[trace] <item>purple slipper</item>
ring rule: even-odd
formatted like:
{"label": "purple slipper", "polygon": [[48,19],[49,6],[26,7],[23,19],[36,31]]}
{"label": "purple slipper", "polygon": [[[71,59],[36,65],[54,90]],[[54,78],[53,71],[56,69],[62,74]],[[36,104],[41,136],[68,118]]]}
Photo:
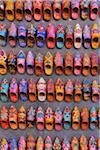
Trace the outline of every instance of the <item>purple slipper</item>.
{"label": "purple slipper", "polygon": [[83,37],[84,41],[83,44],[84,42],[84,47],[87,48],[91,47],[90,46],[91,38],[90,33],[90,29],[88,25],[85,25],[83,31]]}

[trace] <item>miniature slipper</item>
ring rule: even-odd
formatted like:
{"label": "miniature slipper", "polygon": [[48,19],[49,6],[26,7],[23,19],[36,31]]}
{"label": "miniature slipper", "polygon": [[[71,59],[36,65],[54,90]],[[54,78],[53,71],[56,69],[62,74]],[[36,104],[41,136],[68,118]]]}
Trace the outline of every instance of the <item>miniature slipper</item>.
{"label": "miniature slipper", "polygon": [[37,0],[39,1],[35,0],[34,0],[33,5],[34,10],[33,8],[34,19],[37,21],[41,20],[42,16],[42,6],[43,8],[42,4],[43,6],[42,0]]}
{"label": "miniature slipper", "polygon": [[64,70],[63,65],[64,67],[63,62],[63,58],[61,53],[59,52],[57,52],[54,59],[55,67],[56,74],[59,75],[63,74],[63,68]]}
{"label": "miniature slipper", "polygon": [[17,142],[15,138],[13,136],[10,141],[10,150],[17,150],[18,148]]}
{"label": "miniature slipper", "polygon": [[46,75],[51,75],[53,72],[53,58],[52,54],[48,51],[44,57],[44,70]]}
{"label": "miniature slipper", "polygon": [[46,129],[50,131],[53,130],[54,118],[53,112],[51,108],[49,107],[48,107],[45,113],[45,125]]}
{"label": "miniature slipper", "polygon": [[81,74],[82,66],[82,60],[81,56],[79,52],[78,51],[75,55],[74,60],[74,74],[76,75],[80,75]]}
{"label": "miniature slipper", "polygon": [[18,142],[18,150],[26,150],[26,141],[24,137],[25,136],[21,136]]}
{"label": "miniature slipper", "polygon": [[28,83],[28,96],[30,101],[33,102],[36,100],[36,83],[33,78],[31,78]]}
{"label": "miniature slipper", "polygon": [[7,66],[8,69],[11,74],[15,74],[17,70],[17,62],[16,55],[14,55],[13,51],[10,51],[8,55]]}
{"label": "miniature slipper", "polygon": [[3,21],[5,18],[5,8],[4,1],[0,1],[0,21]]}
{"label": "miniature slipper", "polygon": [[76,105],[73,109],[72,114],[72,128],[75,130],[79,129],[80,125],[80,112],[77,106]]}
{"label": "miniature slipper", "polygon": [[8,115],[8,111],[6,107],[4,106],[2,106],[0,116],[0,124],[3,129],[8,129],[9,125]]}
{"label": "miniature slipper", "polygon": [[55,130],[60,131],[62,130],[62,121],[63,117],[61,109],[58,107],[57,107],[54,114],[55,121],[54,125],[55,123]]}
{"label": "miniature slipper", "polygon": [[65,101],[67,102],[71,102],[73,97],[73,85],[71,80],[69,79],[68,79],[65,85]]}
{"label": "miniature slipper", "polygon": [[24,130],[26,127],[26,111],[24,107],[25,106],[21,106],[19,110],[18,111],[18,123],[19,129],[20,129]]}
{"label": "miniature slipper", "polygon": [[27,114],[27,126],[30,128],[34,128],[35,122],[35,110],[32,106],[28,109]]}
{"label": "miniature slipper", "polygon": [[81,135],[80,140],[80,150],[88,150],[88,142],[85,136],[83,135]]}
{"label": "miniature slipper", "polygon": [[55,93],[54,86],[54,82],[51,77],[48,81],[47,86],[47,100],[50,102],[54,101],[55,95],[55,94],[54,91]]}
{"label": "miniature slipper", "polygon": [[100,128],[100,108],[98,108],[98,115],[97,113],[98,117],[98,128]]}
{"label": "miniature slipper", "polygon": [[31,75],[34,73],[34,59],[35,57],[32,51],[28,51],[26,59],[26,66],[27,72],[30,76]]}
{"label": "miniature slipper", "polygon": [[72,136],[71,145],[71,150],[79,150],[79,145],[78,138],[74,136],[73,138]]}
{"label": "miniature slipper", "polygon": [[45,143],[45,150],[52,150],[52,140],[50,136],[46,136]]}
{"label": "miniature slipper", "polygon": [[65,44],[66,48],[70,49],[71,48],[73,47],[73,29],[71,25],[68,25],[65,30]]}
{"label": "miniature slipper", "polygon": [[58,137],[56,137],[53,144],[53,150],[61,150],[61,145],[60,138]]}
{"label": "miniature slipper", "polygon": [[11,47],[15,47],[17,43],[17,28],[15,24],[13,23],[12,23],[9,28],[8,31],[8,42]]}
{"label": "miniature slipper", "polygon": [[7,102],[8,101],[8,97],[9,85],[8,80],[5,78],[4,78],[1,83],[0,88],[0,98],[2,102]]}
{"label": "miniature slipper", "polygon": [[44,1],[43,4],[43,17],[45,21],[49,21],[51,19],[52,13],[52,5],[50,1]]}
{"label": "miniature slipper", "polygon": [[100,33],[98,26],[96,23],[94,23],[91,29],[91,42],[92,48],[97,49],[99,47],[99,43]]}
{"label": "miniature slipper", "polygon": [[16,78],[12,78],[10,81],[9,94],[10,100],[13,102],[17,102],[18,100],[18,84]]}
{"label": "miniature slipper", "polygon": [[53,7],[53,16],[55,20],[60,20],[61,16],[61,3],[59,2],[54,2]]}
{"label": "miniature slipper", "polygon": [[71,15],[72,19],[76,20],[77,19],[78,19],[80,13],[79,2],[80,1],[71,1]]}
{"label": "miniature slipper", "polygon": [[20,50],[17,56],[17,69],[18,73],[23,74],[25,71],[25,61],[26,57],[25,59],[25,53],[21,50]]}
{"label": "miniature slipper", "polygon": [[81,17],[84,21],[85,20],[88,18],[89,12],[89,2],[85,0],[83,0],[80,4],[81,13]]}
{"label": "miniature slipper", "polygon": [[15,130],[16,129],[18,128],[17,115],[17,110],[12,104],[9,109],[9,124],[10,128]]}
{"label": "miniature slipper", "polygon": [[12,21],[14,20],[14,0],[6,0],[6,16],[7,20]]}
{"label": "miniature slipper", "polygon": [[88,79],[84,79],[83,84],[83,96],[85,101],[88,101],[90,99],[91,91],[90,83]]}
{"label": "miniature slipper", "polygon": [[93,106],[90,110],[90,129],[92,130],[96,129],[97,125],[97,111],[95,107]]}
{"label": "miniature slipper", "polygon": [[62,150],[70,150],[70,143],[65,137],[62,142]]}
{"label": "miniature slipper", "polygon": [[55,88],[56,100],[59,101],[59,102],[64,100],[64,84],[61,78],[58,78],[58,79],[55,85]]}
{"label": "miniature slipper", "polygon": [[73,71],[73,57],[71,53],[69,52],[67,52],[65,56],[65,61],[64,59],[65,63],[65,74],[67,75],[71,75]]}
{"label": "miniature slipper", "polygon": [[88,129],[89,125],[89,113],[87,107],[83,106],[81,112],[81,126],[82,130],[84,130]]}
{"label": "miniature slipper", "polygon": [[71,112],[69,108],[69,107],[66,106],[63,113],[63,125],[64,129],[68,129],[68,131],[71,127]]}
{"label": "miniature slipper", "polygon": [[81,48],[82,44],[82,29],[80,25],[81,24],[76,24],[74,28],[74,47],[77,49]]}
{"label": "miniature slipper", "polygon": [[42,107],[38,107],[36,114],[36,125],[37,129],[42,131],[43,129],[44,131],[44,113]]}
{"label": "miniature slipper", "polygon": [[32,1],[30,0],[25,0],[24,5],[24,12],[25,18],[27,21],[31,21],[32,19],[33,12],[32,11]]}
{"label": "miniature slipper", "polygon": [[0,74],[3,75],[7,73],[7,56],[5,51],[4,50],[0,50]]}
{"label": "miniature slipper", "polygon": [[43,138],[40,136],[39,136],[36,143],[36,150],[43,150],[44,149],[44,145]]}
{"label": "miniature slipper", "polygon": [[56,29],[56,44],[57,48],[61,49],[62,47],[63,49],[65,37],[64,29],[62,25],[63,24],[58,24],[57,28]]}
{"label": "miniature slipper", "polygon": [[38,100],[42,102],[46,100],[46,82],[43,77],[41,77],[38,82],[37,85],[38,96]]}
{"label": "miniature slipper", "polygon": [[92,87],[92,101],[94,102],[98,102],[99,100],[100,95],[99,94],[99,85],[97,81],[95,80],[93,80]]}
{"label": "miniature slipper", "polygon": [[20,81],[19,86],[19,94],[22,101],[26,101],[27,100],[28,88],[28,84],[26,80],[22,78]]}
{"label": "miniature slipper", "polygon": [[1,140],[0,145],[0,149],[3,150],[8,150],[9,146],[6,138],[3,137]]}
{"label": "miniature slipper", "polygon": [[97,54],[95,53],[97,52],[93,52],[92,54],[91,61],[91,73],[94,77],[95,76],[98,74],[99,68],[99,59]]}
{"label": "miniature slipper", "polygon": [[23,6],[23,0],[16,0],[15,5],[15,15],[17,20],[20,21],[22,20],[24,15]]}
{"label": "miniature slipper", "polygon": [[94,136],[91,136],[89,139],[89,146],[88,144],[89,150],[97,150],[97,145],[96,140]]}
{"label": "miniature slipper", "polygon": [[99,13],[99,9],[98,2],[97,0],[92,0],[90,3],[90,19],[92,20],[96,20],[97,17]]}
{"label": "miniature slipper", "polygon": [[74,101],[76,102],[80,102],[82,99],[82,85],[80,81],[80,80],[77,79],[74,84]]}
{"label": "miniature slipper", "polygon": [[83,42],[84,46],[86,49],[90,48],[91,40],[91,38],[90,29],[88,25],[85,25],[83,29]]}
{"label": "miniature slipper", "polygon": [[35,150],[35,138],[31,135],[29,135],[27,139],[27,150],[32,150],[30,149]]}
{"label": "miniature slipper", "polygon": [[66,0],[63,0],[62,3],[62,18],[66,20],[67,19],[70,17],[70,1]]}
{"label": "miniature slipper", "polygon": [[20,47],[25,47],[26,45],[27,38],[26,37],[26,29],[25,25],[21,23],[18,28],[18,43]]}
{"label": "miniature slipper", "polygon": [[36,33],[36,29],[33,25],[32,22],[28,28],[27,33],[27,46],[29,47],[33,47],[35,45]]}
{"label": "miniature slipper", "polygon": [[51,23],[49,23],[47,30],[47,36],[46,41],[47,47],[51,49],[55,47],[55,28],[53,24]]}
{"label": "miniature slipper", "polygon": [[39,51],[36,55],[35,60],[35,74],[38,75],[42,75],[43,69],[43,56]]}
{"label": "miniature slipper", "polygon": [[4,24],[2,24],[4,23],[0,24],[0,46],[6,46],[7,44],[7,30]]}
{"label": "miniature slipper", "polygon": [[41,22],[38,26],[37,30],[36,31],[36,45],[39,47],[43,47],[45,43],[46,39],[46,26],[42,23]]}
{"label": "miniature slipper", "polygon": [[90,73],[90,66],[91,68],[90,60],[90,56],[86,53],[84,53],[83,57],[83,61],[82,66],[83,64],[82,68],[82,72],[84,76],[88,76]]}

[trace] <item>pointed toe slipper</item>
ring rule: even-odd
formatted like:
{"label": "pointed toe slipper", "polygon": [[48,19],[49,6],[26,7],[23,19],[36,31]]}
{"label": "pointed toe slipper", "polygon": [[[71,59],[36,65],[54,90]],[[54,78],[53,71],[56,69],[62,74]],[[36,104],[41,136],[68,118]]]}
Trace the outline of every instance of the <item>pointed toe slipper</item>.
{"label": "pointed toe slipper", "polygon": [[44,130],[44,112],[42,108],[43,107],[38,107],[36,114],[36,125],[37,129],[41,131]]}
{"label": "pointed toe slipper", "polygon": [[24,130],[26,127],[26,111],[24,107],[22,105],[18,111],[18,123],[19,129]]}
{"label": "pointed toe slipper", "polygon": [[36,83],[33,78],[31,78],[28,83],[28,96],[30,101],[32,102],[36,101]]}
{"label": "pointed toe slipper", "polygon": [[28,84],[26,80],[22,78],[20,81],[19,86],[19,94],[22,101],[27,101],[28,95],[27,97],[28,93]]}
{"label": "pointed toe slipper", "polygon": [[27,112],[27,126],[30,128],[34,128],[35,120],[35,110],[32,106],[30,107],[29,108]]}
{"label": "pointed toe slipper", "polygon": [[69,109],[70,108],[66,106],[63,113],[63,126],[65,130],[66,128],[68,131],[71,127],[71,110]]}

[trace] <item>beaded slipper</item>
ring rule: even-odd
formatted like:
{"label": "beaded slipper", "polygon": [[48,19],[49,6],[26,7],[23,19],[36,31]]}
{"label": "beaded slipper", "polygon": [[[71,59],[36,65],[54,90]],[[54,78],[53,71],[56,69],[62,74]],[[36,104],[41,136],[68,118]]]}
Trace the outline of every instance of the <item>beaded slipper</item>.
{"label": "beaded slipper", "polygon": [[36,146],[35,141],[35,140],[33,136],[31,135],[29,135],[27,139],[27,150],[35,150],[35,144]]}
{"label": "beaded slipper", "polygon": [[60,2],[58,2],[54,1],[53,8],[53,16],[55,20],[60,20],[61,16],[61,6]]}
{"label": "beaded slipper", "polygon": [[32,19],[33,12],[32,11],[32,1],[30,0],[25,0],[24,5],[24,10],[25,18],[27,21],[31,21]]}
{"label": "beaded slipper", "polygon": [[28,96],[30,101],[33,102],[36,100],[36,83],[33,78],[31,78],[28,83]]}
{"label": "beaded slipper", "polygon": [[35,120],[35,110],[32,106],[28,109],[27,114],[27,126],[30,128],[34,128]]}
{"label": "beaded slipper", "polygon": [[32,51],[28,51],[26,59],[26,66],[27,72],[30,76],[31,75],[34,73],[34,53],[33,55]]}
{"label": "beaded slipper", "polygon": [[80,80],[77,79],[74,84],[74,101],[76,102],[80,102],[82,99],[82,83],[81,85]]}
{"label": "beaded slipper", "polygon": [[97,54],[95,53],[97,52],[93,52],[92,54],[91,61],[91,73],[94,77],[95,76],[98,74],[99,70],[99,59]]}
{"label": "beaded slipper", "polygon": [[23,0],[16,0],[15,5],[15,16],[18,21],[21,21],[22,20],[24,15],[23,7],[24,3],[23,5]]}
{"label": "beaded slipper", "polygon": [[88,142],[85,136],[83,135],[81,135],[80,140],[80,150],[88,150]]}
{"label": "beaded slipper", "polygon": [[84,53],[82,63],[83,61],[82,66],[83,64],[82,68],[82,72],[84,76],[88,76],[90,73],[90,66],[91,68],[90,60],[90,56],[86,53]]}
{"label": "beaded slipper", "polygon": [[0,74],[3,75],[7,73],[7,56],[5,51],[4,50],[0,50]]}
{"label": "beaded slipper", "polygon": [[55,93],[54,86],[54,82],[51,77],[48,81],[47,86],[47,100],[50,102],[54,101],[55,95],[55,94],[54,91]]}
{"label": "beaded slipper", "polygon": [[65,56],[65,74],[67,75],[71,75],[73,71],[73,58],[71,53],[69,52],[67,52]]}
{"label": "beaded slipper", "polygon": [[7,44],[7,30],[4,24],[2,24],[4,23],[0,24],[0,46],[6,46]]}
{"label": "beaded slipper", "polygon": [[90,98],[91,92],[90,81],[89,83],[88,79],[85,79],[83,82],[83,96],[85,101],[88,101]]}
{"label": "beaded slipper", "polygon": [[41,131],[44,130],[44,112],[42,108],[43,107],[38,107],[36,114],[36,125],[37,129]]}
{"label": "beaded slipper", "polygon": [[45,143],[45,150],[52,150],[52,140],[50,136],[46,136]]}
{"label": "beaded slipper", "polygon": [[7,20],[12,21],[14,20],[14,0],[6,0],[6,16]]}
{"label": "beaded slipper", "polygon": [[63,0],[62,3],[62,18],[66,20],[67,19],[70,17],[70,1],[66,0]]}
{"label": "beaded slipper", "polygon": [[72,136],[71,145],[71,150],[79,150],[79,145],[78,138],[74,136],[73,138]]}
{"label": "beaded slipper", "polygon": [[[24,107],[25,106],[21,106],[19,110],[18,111],[18,123],[19,129],[20,129],[24,130],[26,127],[26,111]],[[23,146],[24,146],[24,145],[23,144]]]}
{"label": "beaded slipper", "polygon": [[83,106],[85,107],[82,107],[81,114],[81,126],[82,130],[84,130],[88,129],[89,125],[89,113],[87,107]]}
{"label": "beaded slipper", "polygon": [[43,69],[43,55],[42,54],[38,52],[36,55],[35,60],[35,74],[39,76],[40,75],[42,75]]}
{"label": "beaded slipper", "polygon": [[76,105],[73,109],[72,114],[72,128],[75,130],[79,129],[80,125],[80,112],[77,106]]}
{"label": "beaded slipper", "polygon": [[43,140],[41,136],[39,136],[37,140],[36,146],[36,150],[43,150],[44,148],[44,144]]}
{"label": "beaded slipper", "polygon": [[49,21],[51,19],[52,13],[52,5],[50,1],[46,1],[46,0],[43,2],[43,17],[45,21]]}
{"label": "beaded slipper", "polygon": [[60,52],[57,52],[54,59],[55,66],[56,74],[59,75],[63,74],[63,68],[64,70],[63,65],[64,67],[63,62],[63,58]]}
{"label": "beaded slipper", "polygon": [[18,150],[26,150],[26,141],[24,137],[25,136],[21,136],[18,142]]}
{"label": "beaded slipper", "polygon": [[63,126],[65,130],[66,128],[68,131],[71,127],[71,110],[69,109],[70,108],[66,106],[63,113]]}
{"label": "beaded slipper", "polygon": [[27,33],[27,46],[29,47],[33,47],[35,45],[36,35],[36,29],[33,25],[32,22],[28,28]]}
{"label": "beaded slipper", "polygon": [[70,148],[70,143],[65,137],[62,142],[62,150],[70,150],[71,146]]}
{"label": "beaded slipper", "polygon": [[22,101],[26,101],[27,100],[28,90],[28,84],[26,80],[22,78],[20,81],[19,86],[19,94]]}
{"label": "beaded slipper", "polygon": [[0,116],[0,124],[3,129],[8,129],[9,125],[8,111],[6,107],[4,106],[2,106]]}
{"label": "beaded slipper", "polygon": [[56,137],[53,144],[53,150],[61,150],[61,145],[60,138],[58,137]]}
{"label": "beaded slipper", "polygon": [[65,101],[67,102],[71,102],[73,97],[73,85],[71,80],[69,79],[68,79],[65,85]]}
{"label": "beaded slipper", "polygon": [[90,129],[92,130],[96,129],[97,125],[97,111],[95,107],[93,106],[90,110]]}
{"label": "beaded slipper", "polygon": [[93,80],[92,87],[92,101],[94,102],[98,102],[99,100],[99,95],[100,97],[99,92],[99,85],[97,81],[95,80]]}

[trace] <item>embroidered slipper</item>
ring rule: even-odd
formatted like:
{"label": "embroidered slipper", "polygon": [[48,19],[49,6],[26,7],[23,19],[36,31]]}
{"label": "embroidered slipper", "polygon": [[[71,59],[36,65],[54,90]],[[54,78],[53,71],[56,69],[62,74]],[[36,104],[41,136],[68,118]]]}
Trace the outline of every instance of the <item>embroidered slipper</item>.
{"label": "embroidered slipper", "polygon": [[31,75],[34,73],[34,59],[35,57],[32,51],[28,51],[26,59],[26,66],[27,72],[30,76]]}
{"label": "embroidered slipper", "polygon": [[10,128],[15,130],[16,129],[18,128],[17,115],[17,110],[12,104],[9,109],[9,124]]}
{"label": "embroidered slipper", "polygon": [[82,68],[82,72],[84,76],[88,76],[90,73],[90,66],[91,68],[90,60],[90,56],[86,53],[84,53],[83,57],[83,61],[82,66],[83,64]]}
{"label": "embroidered slipper", "polygon": [[14,20],[14,14],[15,16],[14,11],[14,0],[6,0],[6,11],[5,9],[6,13],[6,16],[7,20],[12,21]]}
{"label": "embroidered slipper", "polygon": [[44,148],[44,144],[43,139],[40,135],[37,140],[36,146],[36,150],[43,150]]}
{"label": "embroidered slipper", "polygon": [[50,136],[46,136],[45,143],[45,150],[52,150],[52,140]]}
{"label": "embroidered slipper", "polygon": [[50,102],[54,101],[55,95],[55,94],[54,91],[55,93],[54,86],[54,82],[51,77],[48,81],[47,86],[47,100]]}
{"label": "embroidered slipper", "polygon": [[5,51],[4,50],[0,50],[0,74],[4,75],[5,74],[7,73],[7,56]]}
{"label": "embroidered slipper", "polygon": [[95,80],[93,80],[92,87],[92,101],[94,102],[98,102],[99,100],[99,95],[100,97],[99,92],[99,85],[97,81]]}
{"label": "embroidered slipper", "polygon": [[95,107],[93,106],[90,110],[90,129],[92,130],[96,129],[97,125],[97,111]]}
{"label": "embroidered slipper", "polygon": [[74,84],[74,101],[76,102],[80,102],[82,99],[82,85],[80,81],[80,80],[77,79]]}
{"label": "embroidered slipper", "polygon": [[41,20],[42,16],[42,9],[43,5],[42,0],[37,0],[39,1],[35,0],[34,0],[33,5],[33,9],[34,19],[37,21]]}
{"label": "embroidered slipper", "polygon": [[26,57],[25,59],[25,53],[21,50],[20,50],[17,56],[17,69],[18,73],[23,74],[25,73],[25,61]]}
{"label": "embroidered slipper", "polygon": [[15,24],[13,23],[12,23],[9,28],[8,31],[8,40],[9,44],[11,47],[15,47],[17,43],[17,28]]}
{"label": "embroidered slipper", "polygon": [[50,1],[44,1],[43,4],[43,17],[45,21],[49,21],[51,19],[52,13],[52,5]]}
{"label": "embroidered slipper", "polygon": [[25,136],[21,136],[18,142],[18,150],[26,150],[26,141],[24,137]]}
{"label": "embroidered slipper", "polygon": [[83,135],[81,135],[80,140],[80,150],[88,150],[88,143],[87,138]]}
{"label": "embroidered slipper", "polygon": [[68,131],[71,127],[71,111],[68,106],[66,106],[63,112],[63,125],[64,129],[68,129]]}
{"label": "embroidered slipper", "polygon": [[13,136],[10,141],[10,146],[9,144],[10,150],[17,150],[18,148],[17,142],[15,138]]}
{"label": "embroidered slipper", "polygon": [[71,145],[71,150],[79,150],[79,143],[78,138],[74,136],[73,138],[72,136]]}
{"label": "embroidered slipper", "polygon": [[0,1],[0,21],[3,21],[5,18],[5,5],[4,1]]}
{"label": "embroidered slipper", "polygon": [[63,0],[62,3],[62,18],[66,20],[67,19],[70,17],[70,1],[66,0]]}
{"label": "embroidered slipper", "polygon": [[19,91],[20,97],[22,101],[26,101],[27,100],[28,90],[28,84],[26,80],[22,78],[20,81],[19,86]]}
{"label": "embroidered slipper", "polygon": [[3,23],[1,24],[0,25],[0,45],[2,46],[6,46],[7,44],[7,31],[6,27]]}
{"label": "embroidered slipper", "polygon": [[33,12],[32,11],[32,1],[30,0],[26,0],[24,3],[24,12],[25,18],[27,21],[31,21],[32,19]]}
{"label": "embroidered slipper", "polygon": [[63,58],[61,53],[59,52],[57,52],[54,59],[55,67],[56,74],[59,75],[63,74],[63,68],[64,70],[63,65],[64,67],[63,62]]}
{"label": "embroidered slipper", "polygon": [[46,82],[43,77],[41,77],[38,82],[37,85],[38,96],[38,100],[42,102],[46,100]]}
{"label": "embroidered slipper", "polygon": [[60,2],[54,2],[53,7],[53,16],[55,20],[60,20],[61,18],[61,6]]}
{"label": "embroidered slipper", "polygon": [[27,46],[29,47],[33,47],[35,45],[36,35],[36,29],[33,25],[32,22],[28,28],[27,33]]}
{"label": "embroidered slipper", "polygon": [[60,138],[58,137],[56,137],[53,143],[53,150],[61,150],[61,145]]}
{"label": "embroidered slipper", "polygon": [[77,106],[76,105],[73,109],[72,114],[72,128],[75,130],[79,129],[80,125],[80,112]]}
{"label": "embroidered slipper", "polygon": [[7,66],[8,69],[11,74],[15,74],[17,70],[17,62],[16,55],[14,55],[13,51],[10,51],[8,55]]}
{"label": "embroidered slipper", "polygon": [[71,149],[70,144],[70,143],[65,137],[62,142],[62,150],[70,150]]}
{"label": "embroidered slipper", "polygon": [[7,106],[2,106],[0,116],[0,124],[3,129],[8,129],[9,125],[8,115],[8,111],[6,107]]}
{"label": "embroidered slipper", "polygon": [[67,52],[65,56],[65,61],[64,59],[65,63],[65,74],[67,75],[71,75],[73,71],[73,57],[71,53],[72,52]]}
{"label": "embroidered slipper", "polygon": [[47,47],[51,49],[55,47],[55,39],[56,41],[55,36],[55,28],[53,24],[51,23],[49,23],[47,30],[47,36],[46,41]]}
{"label": "embroidered slipper", "polygon": [[39,51],[36,55],[35,60],[35,74],[39,76],[40,75],[42,75],[43,69],[43,56]]}
{"label": "embroidered slipper", "polygon": [[89,125],[89,113],[87,107],[83,106],[81,112],[81,126],[82,130],[84,130],[88,129]]}
{"label": "embroidered slipper", "polygon": [[89,2],[85,0],[83,0],[80,4],[81,13],[81,17],[84,21],[85,20],[88,18],[89,12]]}
{"label": "embroidered slipper", "polygon": [[51,108],[49,107],[48,107],[45,113],[45,125],[46,129],[50,131],[53,130],[54,118],[53,112]]}
{"label": "embroidered slipper", "polygon": [[89,139],[89,145],[88,146],[90,150],[97,150],[97,145],[96,140],[94,136],[91,136]]}
{"label": "embroidered slipper", "polygon": [[90,29],[88,25],[85,25],[83,29],[83,42],[84,46],[86,49],[90,48],[91,40],[91,38]]}
{"label": "embroidered slipper", "polygon": [[99,68],[99,59],[97,54],[95,53],[97,52],[93,52],[91,58],[91,73],[94,77],[95,76],[98,74]]}
{"label": "embroidered slipper", "polygon": [[90,3],[90,19],[92,20],[96,20],[97,17],[99,13],[99,8],[97,0],[92,0]]}
{"label": "embroidered slipper", "polygon": [[20,129],[24,130],[26,127],[26,111],[24,107],[25,106],[21,106],[19,110],[18,111],[18,123],[19,129]]}
{"label": "embroidered slipper", "polygon": [[83,96],[85,101],[88,101],[90,98],[91,91],[90,82],[89,83],[88,79],[85,79],[83,82]]}
{"label": "embroidered slipper", "polygon": [[48,51],[44,57],[44,70],[46,75],[51,75],[53,72],[53,57],[51,53],[49,52]]}
{"label": "embroidered slipper", "polygon": [[36,146],[35,142],[35,138],[31,135],[29,135],[27,139],[27,150],[32,150],[30,149],[35,150],[35,144]]}
{"label": "embroidered slipper", "polygon": [[71,102],[73,97],[73,84],[71,80],[69,79],[68,79],[65,85],[65,101],[67,102]]}
{"label": "embroidered slipper", "polygon": [[23,6],[23,0],[16,0],[15,5],[15,15],[17,20],[20,21],[22,20],[24,15]]}
{"label": "embroidered slipper", "polygon": [[8,150],[9,146],[6,138],[2,137],[4,138],[1,138],[0,147],[1,150]]}
{"label": "embroidered slipper", "polygon": [[81,48],[82,44],[82,29],[80,25],[81,24],[76,24],[74,28],[74,47],[77,49]]}
{"label": "embroidered slipper", "polygon": [[72,19],[76,20],[77,19],[78,19],[80,13],[79,2],[80,1],[72,1],[71,4],[71,15]]}
{"label": "embroidered slipper", "polygon": [[65,37],[64,29],[62,25],[63,24],[58,24],[58,26],[56,28],[56,44],[57,48],[61,49],[62,47],[63,49]]}
{"label": "embroidered slipper", "polygon": [[8,96],[9,84],[7,79],[5,78],[4,78],[1,83],[0,88],[0,98],[2,102],[7,102],[8,100]]}
{"label": "embroidered slipper", "polygon": [[73,47],[73,29],[71,25],[68,25],[65,30],[65,44],[66,48],[70,49],[71,48]]}
{"label": "embroidered slipper", "polygon": [[36,100],[36,83],[33,78],[31,78],[28,83],[28,96],[30,101],[33,102]]}
{"label": "embroidered slipper", "polygon": [[98,108],[98,115],[97,113],[98,117],[98,128],[100,128],[100,108]]}
{"label": "embroidered slipper", "polygon": [[82,60],[81,56],[79,52],[78,51],[75,55],[74,60],[74,74],[76,75],[80,75],[81,74],[82,66]]}
{"label": "embroidered slipper", "polygon": [[38,107],[36,114],[36,125],[37,129],[41,131],[44,130],[44,112],[42,108],[43,107]]}
{"label": "embroidered slipper", "polygon": [[16,78],[12,78],[10,81],[9,94],[10,100],[13,102],[17,102],[18,100],[18,84]]}
{"label": "embroidered slipper", "polygon": [[61,109],[58,107],[57,107],[54,114],[55,122],[55,130],[60,131],[62,130],[62,123],[63,115]]}
{"label": "embroidered slipper", "polygon": [[30,128],[34,128],[35,122],[35,110],[32,106],[28,109],[27,114],[27,126]]}

